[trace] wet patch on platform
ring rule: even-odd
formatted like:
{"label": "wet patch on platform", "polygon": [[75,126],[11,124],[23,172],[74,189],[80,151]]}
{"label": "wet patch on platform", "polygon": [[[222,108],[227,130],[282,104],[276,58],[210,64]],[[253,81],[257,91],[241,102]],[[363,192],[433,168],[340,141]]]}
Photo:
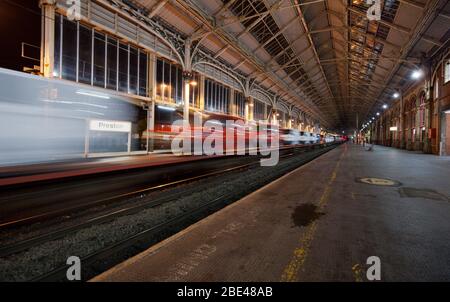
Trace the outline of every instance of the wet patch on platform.
{"label": "wet patch on platform", "polygon": [[441,201],[445,201],[449,202],[450,201],[449,197],[445,195],[434,190],[428,189],[420,189],[408,187],[403,187],[398,190],[402,198],[407,198],[405,197],[414,198],[421,198],[434,200]]}
{"label": "wet patch on platform", "polygon": [[310,203],[306,203],[296,207],[291,217],[295,225],[295,226],[302,227],[308,226],[311,223],[321,217],[325,213],[318,212],[318,207],[315,205]]}
{"label": "wet patch on platform", "polygon": [[361,178],[356,178],[355,181],[360,183],[378,186],[382,186],[395,187],[401,186],[401,183],[397,181],[390,179],[383,178],[367,177],[359,177]]}

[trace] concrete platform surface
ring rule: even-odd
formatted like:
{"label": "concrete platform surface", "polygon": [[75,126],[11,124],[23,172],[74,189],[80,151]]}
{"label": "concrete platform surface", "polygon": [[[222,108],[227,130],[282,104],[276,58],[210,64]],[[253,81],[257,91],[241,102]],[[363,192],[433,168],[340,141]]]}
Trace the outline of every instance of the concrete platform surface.
{"label": "concrete platform surface", "polygon": [[377,146],[372,152],[365,151],[360,145],[345,144],[222,210],[93,279],[92,281],[366,281],[367,259],[371,256],[378,256],[381,262],[381,281],[450,281],[450,159]]}

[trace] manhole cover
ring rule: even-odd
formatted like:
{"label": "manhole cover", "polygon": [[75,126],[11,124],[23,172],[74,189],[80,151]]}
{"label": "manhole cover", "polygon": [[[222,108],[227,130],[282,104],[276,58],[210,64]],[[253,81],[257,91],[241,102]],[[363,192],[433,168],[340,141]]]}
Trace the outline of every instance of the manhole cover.
{"label": "manhole cover", "polygon": [[400,182],[388,179],[381,178],[367,177],[363,177],[361,178],[357,178],[356,181],[362,183],[379,186],[400,186],[401,184]]}

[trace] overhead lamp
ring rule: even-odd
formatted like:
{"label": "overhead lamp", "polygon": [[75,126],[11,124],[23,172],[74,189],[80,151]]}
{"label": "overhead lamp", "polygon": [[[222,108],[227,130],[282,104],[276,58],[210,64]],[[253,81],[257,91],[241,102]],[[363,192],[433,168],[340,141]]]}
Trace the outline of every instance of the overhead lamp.
{"label": "overhead lamp", "polygon": [[401,95],[397,92],[395,92],[393,95],[394,98],[397,98]]}
{"label": "overhead lamp", "polygon": [[190,85],[195,87],[196,86],[198,85],[197,81],[194,80],[190,82]]}
{"label": "overhead lamp", "polygon": [[412,73],[411,78],[415,80],[416,80],[422,77],[423,73],[423,71],[421,70],[416,70]]}
{"label": "overhead lamp", "polygon": [[383,109],[387,109],[388,107],[387,103],[386,105],[385,103],[382,107]]}
{"label": "overhead lamp", "polygon": [[378,112],[375,114],[378,116],[380,116],[380,113]]}

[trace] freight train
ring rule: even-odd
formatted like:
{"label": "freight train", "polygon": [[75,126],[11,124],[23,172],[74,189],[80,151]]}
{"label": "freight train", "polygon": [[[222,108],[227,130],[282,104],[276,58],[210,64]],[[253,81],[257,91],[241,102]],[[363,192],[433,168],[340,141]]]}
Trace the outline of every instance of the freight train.
{"label": "freight train", "polygon": [[[153,116],[148,107],[148,99],[128,96],[129,95],[57,79],[47,79],[42,77],[4,69],[0,69],[0,166],[92,157],[138,154],[145,154],[149,152],[170,150],[171,141],[177,135],[172,126],[173,121],[183,118],[182,108],[168,104],[155,106]],[[264,125],[267,131],[263,132],[260,124],[255,128],[244,130],[246,143],[265,134],[270,144],[273,139],[279,138],[279,145],[312,144],[328,142],[329,138],[324,138],[319,135],[290,129],[279,129],[271,125]],[[243,123],[242,118],[232,117],[216,113],[201,112],[204,121],[214,121],[226,133],[226,121],[233,118],[237,124]],[[203,128],[198,130],[203,140],[210,131]],[[154,128],[149,126],[153,117]],[[192,111],[191,120],[195,116]]]}

